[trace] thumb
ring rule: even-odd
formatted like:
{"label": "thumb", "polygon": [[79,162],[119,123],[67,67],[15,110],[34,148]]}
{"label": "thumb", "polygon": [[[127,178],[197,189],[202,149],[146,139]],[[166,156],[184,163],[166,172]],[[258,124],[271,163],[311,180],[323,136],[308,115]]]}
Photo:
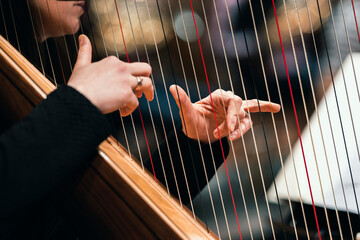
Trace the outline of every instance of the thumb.
{"label": "thumb", "polygon": [[176,85],[171,85],[169,89],[175,100],[178,107],[182,109],[182,111],[186,113],[190,111],[192,106],[191,100],[190,99],[184,90],[180,87]]}
{"label": "thumb", "polygon": [[92,50],[91,43],[88,37],[87,36],[82,34],[82,35],[79,36],[79,50],[77,60],[74,69],[90,64],[92,59]]}

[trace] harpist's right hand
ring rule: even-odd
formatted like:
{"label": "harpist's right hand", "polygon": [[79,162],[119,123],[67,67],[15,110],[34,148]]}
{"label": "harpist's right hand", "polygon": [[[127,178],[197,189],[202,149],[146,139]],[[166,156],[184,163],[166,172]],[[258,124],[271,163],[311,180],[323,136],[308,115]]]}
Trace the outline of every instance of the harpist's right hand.
{"label": "harpist's right hand", "polygon": [[[149,76],[151,72],[151,67],[146,63],[126,63],[113,56],[108,57],[98,62],[91,63],[92,51],[90,40],[84,35],[79,36],[79,49],[78,58],[68,84],[86,97],[103,113],[108,113],[120,109],[121,116],[127,116],[135,110],[139,103],[137,97],[141,97],[143,92],[148,101],[153,100],[154,95],[152,82]],[[143,79],[141,86],[138,87],[138,76]]]}

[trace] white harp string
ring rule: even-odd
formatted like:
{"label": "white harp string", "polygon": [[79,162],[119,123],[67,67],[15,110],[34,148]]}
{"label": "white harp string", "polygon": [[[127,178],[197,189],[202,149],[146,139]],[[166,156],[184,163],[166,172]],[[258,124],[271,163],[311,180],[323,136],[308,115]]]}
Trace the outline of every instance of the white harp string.
{"label": "white harp string", "polygon": [[[45,44],[47,53],[49,58],[51,70],[52,72],[53,81],[54,81],[56,87],[58,85],[54,71],[53,64],[51,56],[48,45],[47,39],[44,40]],[[38,9],[39,17],[43,34],[45,37],[45,30],[42,18],[40,11],[40,7],[38,3],[38,0],[36,0],[37,6],[38,4]],[[29,11],[30,13],[30,8]],[[30,15],[31,17],[31,12]],[[45,76],[45,73],[44,74]]]}
{"label": "white harp string", "polygon": [[[73,71],[73,66],[71,61],[69,52],[66,39],[65,37],[65,33],[62,22],[60,22],[60,24],[61,30],[63,34],[63,35],[62,39],[63,38],[66,51],[69,65],[71,72]],[[57,0],[56,2],[57,10],[59,19],[61,19],[61,16]],[[50,0],[45,0],[48,1]]]}
{"label": "white harp string", "polygon": [[[37,35],[33,19],[31,12],[30,5],[29,7],[29,2],[30,1],[26,0],[27,5],[30,16],[31,23],[32,29],[35,39],[37,39]],[[39,57],[40,62],[43,75],[45,75],[45,71],[42,58],[39,47],[39,43],[36,41],[36,47]],[[15,27],[15,23],[14,21],[14,25]],[[20,50],[18,51],[22,52]],[[20,49],[20,45],[19,48]]]}
{"label": "white harp string", "polygon": [[304,40],[301,24],[299,13],[297,5],[296,0],[294,0],[295,8],[298,21],[300,34],[303,48],[308,75],[313,99],[313,101],[318,122],[324,152],[328,173],[330,180],[331,190],[335,206],[335,211],[338,225],[341,239],[343,239],[343,235],[340,221],[339,216],[336,199],[334,191],[333,182],[330,170],[326,148],[321,125],[320,120],[315,93],[312,81],[312,77],[311,75],[310,68],[308,60],[307,51]]}
{"label": "white harp string", "polygon": [[[162,113],[160,106],[159,100],[155,83],[153,73],[150,74],[151,78],[154,88],[155,99],[159,110],[159,113],[163,131],[166,144],[169,155],[171,165],[175,183],[176,188],[181,206],[182,206],[181,198],[177,180],[175,171],[171,154],[170,148],[166,131]],[[138,18],[140,29],[142,40],[146,55],[147,61],[150,65],[150,60],[145,40],[143,29],[141,22],[137,4],[136,0],[133,0],[135,6],[136,12]],[[155,137],[158,145],[157,135],[155,131]],[[158,147],[161,160],[162,158],[159,146]],[[169,188],[168,190],[168,194],[170,194]],[[156,126],[153,125],[154,130]],[[152,119],[152,114],[150,114],[150,115]],[[164,177],[166,178],[166,173]],[[149,107],[149,102],[148,105]],[[153,124],[153,120],[152,123]]]}
{"label": "white harp string", "polygon": [[8,0],[9,4],[10,12],[12,20],[12,21],[14,28],[15,35],[18,47],[18,50],[21,54],[21,50],[19,41],[17,31],[17,29],[14,17],[12,7],[12,3],[11,5],[12,0]]}
{"label": "white harp string", "polygon": [[9,42],[9,40],[8,32],[6,24],[5,17],[3,9],[2,3],[0,0],[0,8],[2,16],[4,27],[6,38]]}
{"label": "white harp string", "polygon": [[159,52],[155,35],[153,27],[153,23],[147,1],[145,1],[146,6],[148,15],[150,20],[150,25],[153,38],[157,56],[160,70],[163,84],[165,91],[165,93],[169,110],[172,124],[176,140],[179,154],[185,181],[188,194],[190,203],[191,210],[193,215],[194,219],[196,219],[193,203],[190,192],[189,185],[186,175],[185,167],[184,166],[182,154],[179,145],[178,137],[176,132],[176,128],[173,116],[172,110],[170,104],[169,97],[167,92],[167,88],[165,80],[164,72],[163,72],[161,60]]}
{"label": "white harp string", "polygon": [[[262,238],[266,238],[263,224],[266,217],[269,217],[269,223],[271,227],[272,237],[276,240],[276,234],[268,199],[264,176],[260,159],[257,141],[254,128],[250,127],[251,135],[255,148],[255,152],[261,180],[262,188],[264,193],[268,216],[260,213],[259,203],[257,199],[252,173],[250,161],[248,154],[248,149],[242,136],[242,140],[248,173],[250,178],[250,183],[254,200]],[[320,129],[322,144],[324,151],[328,175],[330,179],[331,191],[335,206],[336,219],[340,234],[341,239],[344,239],[343,229],[341,225],[338,207],[335,195],[333,179],[331,173],[324,139],[314,87],[312,81],[310,63],[310,57],[308,57],[297,1],[293,0],[295,7],[305,62],[311,90],[311,97],[314,105],[318,123]],[[324,195],[323,187],[314,144],[302,81],[299,65],[294,42],[295,38],[292,34],[285,0],[283,0],[286,19],[298,79],[299,83],[301,96],[311,141],[322,198],[328,233],[331,240],[333,232],[330,225],[330,221]],[[275,64],[274,56],[269,35],[267,22],[262,0],[259,0],[268,44],[278,92],[282,111],[282,115],[285,127],[287,140],[293,165],[301,209],[306,231],[307,238],[310,239],[309,231],[305,213],[303,199],[301,195],[300,186],[291,143],[284,106],[279,84],[278,73]],[[336,146],[326,96],[326,92],[323,75],[318,54],[318,50],[315,39],[315,35],[311,19],[311,16],[308,4],[308,0],[305,0],[307,15],[309,19],[313,45],[314,45],[317,64],[320,76],[322,92],[324,93],[325,104],[331,131],[332,139],[342,191],[345,202],[347,220],[349,224],[352,240],[354,237],[348,204],[344,185]],[[168,84],[165,80],[165,76],[158,44],[153,24],[154,18],[152,18],[148,2],[145,0],[148,17],[150,21],[151,32],[153,39],[162,80],[171,117],[172,125],[174,131],[187,190],[193,217],[196,218],[188,181],[178,138],[176,134],[176,128],[167,90]],[[273,112],[271,115],[277,148],[280,159],[282,175],[284,176],[287,195],[294,232],[297,240],[299,238],[297,226],[294,214],[293,205],[290,196],[288,182],[283,161],[282,146],[280,145],[278,129],[279,125],[276,123]],[[343,81],[345,86],[346,96],[351,118],[357,153],[360,161],[360,155],[354,121],[355,119],[351,110],[341,55],[331,3],[330,0],[328,2],[330,10],[331,19],[333,28]],[[236,155],[233,141],[229,139],[233,154],[237,177],[243,202],[251,239],[254,239],[255,235],[252,230],[254,222],[251,222],[251,217],[246,203],[245,196],[237,160],[238,156]],[[152,72],[150,77],[153,83],[156,103],[159,110],[162,127],[170,157],[170,161],[181,206],[183,205],[172,159],[171,152],[176,150],[170,148],[164,122],[154,78]],[[271,102],[270,95],[262,53],[266,50],[261,48],[253,10],[252,0],[248,0],[249,4],[253,27],[263,75],[267,95],[269,103]],[[228,57],[228,53],[225,45],[215,0],[212,0],[221,42],[221,46],[223,53],[227,72],[231,88],[231,92],[235,97],[235,92]],[[225,230],[220,228],[217,216],[212,190],[210,186],[204,158],[201,146],[200,140],[197,140],[199,146],[201,158],[207,184],[207,188],[209,195],[217,233],[221,239]],[[248,100],[242,71],[238,54],[238,48],[232,25],[228,2],[227,0],[223,0],[225,4],[227,16],[232,38],[231,40],[235,51],[237,66],[240,76],[245,101]],[[183,8],[180,0],[178,0],[182,22],[184,28],[187,48],[199,98],[201,99],[200,88],[192,51],[184,18]],[[213,63],[215,67],[215,74],[219,88],[221,89],[221,82],[219,74],[218,65],[214,51],[212,38],[208,21],[208,17],[203,0],[201,0],[201,4],[204,17],[207,35]],[[157,131],[153,116],[149,102],[147,102],[152,128],[160,158],[162,170],[165,178],[165,184],[169,195],[170,193],[169,187],[161,153]],[[189,76],[185,69],[183,57],[178,37],[175,32],[175,41],[180,61],[181,69],[185,82],[187,95],[192,98],[188,83]],[[346,24],[342,0],[340,0],[341,10],[352,67],[354,74],[358,96],[360,101],[360,96],[359,91],[353,58],[351,45]],[[234,236],[232,236],[221,188],[218,174],[215,169],[215,175],[228,236],[224,237],[230,239]],[[139,41],[137,42],[127,0],[122,0],[125,1],[127,15],[129,20],[132,37],[134,43],[137,61],[140,61],[139,48]],[[150,65],[150,59],[142,25],[138,9],[138,1],[133,0],[135,7],[147,61]],[[117,58],[119,58],[119,52],[113,27],[107,2],[109,0],[104,0]],[[106,56],[108,56],[108,51],[97,4],[97,0],[94,0],[100,32]],[[130,115],[133,130],[141,164],[144,170],[144,165],[136,127],[132,115]],[[45,44],[54,81],[57,86],[57,83],[54,68],[47,40],[45,40]],[[131,157],[130,144],[126,132],[124,121],[122,116],[120,116],[122,126],[128,151]],[[21,52],[20,44],[16,29],[14,18],[11,5],[11,1],[9,1],[11,18],[13,19],[13,23],[18,49]],[[26,0],[30,14],[32,28],[35,38],[39,36],[36,32],[35,25],[29,4],[29,0]],[[45,68],[43,62],[43,55],[39,48],[39,44],[37,41],[36,45],[40,60],[42,71],[45,76]],[[213,151],[208,131],[206,131],[212,159],[212,164],[216,170],[216,166]],[[73,70],[67,40],[63,36],[67,56],[71,70]],[[175,23],[170,0],[167,0],[171,19],[171,24],[175,31]],[[7,26],[5,22],[4,11],[0,0],[0,9],[4,23],[6,38],[9,39]],[[350,170],[351,178],[353,178],[349,161],[348,151],[343,129],[342,130],[347,157]],[[43,20],[40,13],[40,21],[42,27],[42,31],[45,37],[45,30]],[[342,118],[338,106],[338,110],[341,127],[343,128]],[[76,51],[78,51],[77,42],[73,33]],[[196,136],[199,137],[199,130],[195,126]],[[58,4],[56,3],[59,16],[61,17]],[[353,182],[353,188],[356,199],[356,190]],[[62,24],[60,29],[65,33]],[[83,31],[81,21],[80,23],[81,31]],[[163,33],[166,40],[165,31],[163,28]],[[334,85],[333,87],[336,97],[336,90]],[[204,112],[201,116],[205,119]],[[234,206],[236,210],[240,206]],[[37,11],[41,12],[39,6]],[[240,124],[240,119],[238,118],[238,124]],[[125,40],[123,35],[124,46]],[[240,105],[235,108],[239,109]],[[249,117],[251,121],[251,113]],[[161,14],[159,8],[159,15]],[[225,110],[224,101],[223,104]]]}
{"label": "white harp string", "polygon": [[[198,127],[195,125],[196,136],[200,152],[203,168],[205,175],[209,196],[214,217],[215,223],[219,238],[221,239],[221,236],[217,218],[214,204],[208,176],[206,168],[200,141],[199,138],[199,134]],[[178,37],[176,33],[174,37],[175,39],[177,48],[179,56],[182,73],[184,77],[186,88],[186,92],[191,100],[191,95],[188,84],[188,81],[185,69],[181,52]],[[171,20],[172,25],[175,32],[175,22],[173,16],[170,0],[167,0],[168,4]],[[187,31],[184,20],[183,13],[182,15],[182,9],[181,10],[182,21],[186,38],[186,41],[189,47],[189,43]],[[200,100],[201,98],[199,89],[198,85],[197,76],[194,66],[193,68],[193,73],[195,77],[195,80],[197,87],[199,98]],[[210,142],[209,132],[206,125],[206,130],[209,146],[212,153],[211,140]],[[192,66],[193,62],[192,53],[190,49],[189,53],[191,60]],[[227,227],[229,239],[231,239],[231,236],[229,228],[227,223]],[[214,167],[215,169],[215,163],[213,154],[211,154]],[[203,111],[202,116],[205,121],[205,115]],[[227,218],[225,215],[226,213],[223,207],[224,216]],[[221,192],[220,186],[218,185],[219,192]],[[221,196],[222,205],[224,207],[223,201]],[[182,8],[180,2],[179,3],[179,7]]]}
{"label": "white harp string", "polygon": [[346,85],[345,75],[343,67],[343,63],[341,54],[340,49],[337,33],[336,29],[335,22],[332,9],[331,3],[329,1],[330,14],[332,22],[332,25],[334,33],[336,44],[339,60],[340,64],[340,68],[342,73],[346,96],[347,101],[350,114],[350,117],[354,135],[355,140],[356,148],[358,154],[359,162],[360,160],[360,155],[358,143],[356,134],[355,129],[352,111],[350,106],[350,102],[348,94],[347,83]]}
{"label": "white harp string", "polygon": [[[181,0],[178,0],[178,6],[179,4],[181,18],[184,29],[185,36],[188,50],[192,68],[194,75],[197,91],[199,99],[201,99],[200,88],[199,89],[198,78],[196,73],[195,66],[193,56],[188,35],[187,29],[185,23],[184,15],[182,5],[180,1]],[[225,223],[229,238],[231,239],[230,228],[229,229],[228,218],[226,212],[223,198],[218,175],[216,170],[215,172],[215,176],[218,189],[221,203],[223,212],[224,214]],[[212,161],[214,169],[216,169],[216,166],[212,148],[210,142],[210,137],[207,130],[207,136],[210,148],[211,155],[212,157]],[[205,118],[204,114],[203,113],[203,118]],[[189,92],[189,89],[186,90]]]}
{"label": "white harp string", "polygon": [[323,74],[321,69],[317,46],[315,39],[314,30],[312,24],[311,15],[309,9],[308,2],[307,0],[305,1],[306,5],[307,14],[308,16],[310,25],[313,44],[319,73],[322,91],[326,108],[330,130],[332,138],[333,148],[334,146],[335,155],[337,163],[337,169],[339,174],[341,186],[345,204],[347,216],[350,228],[352,239],[354,239],[354,235],[353,234],[349,211],[343,182],[342,174],[340,170],[340,165],[334,136],[333,131],[332,124],[330,118],[329,110],[324,83]]}
{"label": "white harp string", "polygon": [[[245,142],[243,137],[241,137],[244,150],[244,153],[247,165],[247,169],[249,174],[250,181],[253,195],[256,209],[260,227],[261,234],[263,239],[265,239],[262,223],[262,222],[258,205],[254,184],[248,156]],[[232,92],[234,95],[234,89],[232,83],[232,79],[228,61],[227,54],[225,48],[223,36],[218,14],[218,12],[215,1],[213,0],[213,4],[217,23],[218,28],[220,36],[221,44],[224,56],[227,71]],[[238,120],[238,124],[240,124],[239,118]],[[241,134],[245,134],[242,131]]]}
{"label": "white harp string", "polygon": [[[235,167],[240,189],[241,194],[244,205],[244,208],[247,221],[249,229],[249,231],[251,239],[253,239],[253,235],[252,230],[250,219],[247,206],[242,183],[238,166],[238,161],[236,156],[235,151],[233,140],[229,137],[230,144],[233,154]],[[218,83],[219,89],[222,89],[219,75],[218,68],[214,51],[213,44],[211,36],[205,9],[204,2],[205,1],[201,0],[202,9],[204,17],[206,29],[207,30],[209,43],[210,48],[213,62],[215,67],[215,71],[216,77]],[[221,92],[222,98],[222,102],[224,109],[225,113],[226,112],[223,94],[222,90]],[[218,20],[218,13],[217,15],[216,5],[214,10],[215,10],[217,18]],[[231,81],[231,76],[230,72],[228,72],[230,81]],[[235,96],[234,92],[231,92],[233,96],[234,98]],[[240,108],[240,106],[236,106],[236,110]],[[243,135],[244,134],[241,128],[241,135]],[[230,131],[228,129],[228,135],[230,135]],[[239,121],[241,120],[237,119],[239,123]],[[221,38],[222,38],[222,34],[220,33],[221,34]],[[235,104],[237,105],[236,101]],[[261,224],[260,227],[262,228]]]}
{"label": "white harp string", "polygon": [[[130,116],[132,126],[134,133],[136,144],[139,155],[141,165],[144,170],[144,162],[142,156],[141,150],[139,144],[139,142],[135,125],[134,121],[133,116],[131,113]],[[115,39],[113,27],[110,16],[107,3],[107,0],[104,0],[109,23],[113,40],[115,50],[117,58],[119,59],[119,55],[116,42]],[[124,131],[125,133],[125,129],[124,127]],[[120,117],[122,118],[121,114]],[[97,12],[98,14],[98,9]],[[97,3],[96,4],[97,6]]]}
{"label": "white harp string", "polygon": [[[357,210],[359,216],[360,218],[360,214],[355,186],[351,167],[350,162],[347,144],[347,142],[345,138],[344,127],[342,122],[342,118],[340,112],[340,107],[338,103],[338,99],[335,85],[333,77],[333,73],[331,71],[331,65],[330,58],[328,54],[327,44],[326,43],[326,39],[323,32],[324,44],[325,42],[325,48],[327,55],[330,71],[333,89],[334,91],[337,107],[339,117],[342,133],[347,158],[352,184]],[[346,96],[347,101],[349,109],[350,117],[354,134],[356,146],[356,149],[360,160],[359,150],[357,141],[356,134],[354,127],[353,117],[351,109],[350,104],[345,77],[342,61],[341,56],[340,49],[337,36],[334,19],[332,12],[331,4],[329,4],[332,22],[332,25],[336,42],[336,46],[338,54],[340,65]],[[319,4],[317,0],[317,4],[322,28],[323,26]]]}
{"label": "white harp string", "polygon": [[[101,34],[102,41],[104,46],[104,50],[107,57],[108,55],[107,48],[104,37],[101,23],[98,11],[97,4],[97,0],[94,0],[95,4],[96,12],[98,21]],[[119,114],[123,130],[125,139],[127,145],[127,149],[129,154],[129,159],[133,159],[131,157],[131,152],[129,143],[123,118],[120,113],[120,109],[119,112]]]}
{"label": "white harp string", "polygon": [[[303,89],[302,84],[302,79],[300,75],[300,72],[298,64],[296,52],[294,44],[290,25],[289,21],[288,16],[285,0],[283,0],[283,4],[285,12],[286,20],[288,28],[292,50],[294,58],[297,75],[300,88],[305,115],[310,137],[313,153],[319,182],[320,186],[321,193],[322,199],[324,206],[324,211],[326,219],[328,230],[329,236],[331,240],[333,239],[332,234],[331,228],[329,220],[328,213],[325,200],[323,189],[323,185],[321,180],[317,157],[315,151],[315,147],[309,119],[306,103]],[[311,191],[310,186],[309,184],[309,191]]]}
{"label": "white harp string", "polygon": [[[165,185],[169,195],[170,193],[170,192],[167,180],[166,173],[164,167],[162,156],[158,140],[157,133],[153,118],[152,113],[150,106],[149,101],[146,101],[147,103],[148,108],[151,121],[157,148],[159,152],[160,161],[162,169],[164,175]],[[126,9],[130,25],[130,27],[135,48],[137,59],[138,62],[140,62],[140,59],[134,32],[131,18],[128,5],[127,0],[123,0],[125,1]],[[151,78],[152,82],[154,82],[152,72],[151,74]],[[146,54],[147,55],[148,55],[147,51]]]}
{"label": "white harp string", "polygon": [[[256,157],[259,168],[263,191],[264,192],[265,200],[269,217],[273,238],[276,239],[276,235],[275,232],[271,213],[268,199],[267,192],[265,185],[264,178],[262,170],[261,163],[254,131],[253,126],[251,128],[251,132],[255,149]],[[227,0],[224,0],[229,24],[231,33],[233,46],[235,50],[234,53],[235,51],[236,60],[240,76],[244,97],[247,105],[247,103],[248,99],[246,91],[245,85],[241,68],[240,60],[239,59],[237,46],[235,38],[231,20],[228,4]],[[234,89],[231,81],[230,81],[233,94],[234,94]],[[249,113],[249,116],[251,122],[252,120],[251,113]],[[225,53],[225,49],[223,44],[224,51]],[[245,149],[245,144],[244,147]]]}
{"label": "white harp string", "polygon": [[[271,115],[274,131],[276,141],[279,155],[280,158],[281,168],[284,176],[288,201],[291,215],[294,231],[296,239],[298,239],[298,235],[296,226],[296,222],[294,216],[292,205],[289,192],[288,180],[287,179],[284,167],[283,159],[280,146],[277,127],[273,113],[271,113]],[[249,6],[252,19],[253,26],[255,34],[256,41],[259,55],[262,71],[265,85],[268,99],[268,100],[271,105],[271,99],[269,89],[268,87],[266,74],[262,56],[262,53],[259,41],[258,35],[258,31],[257,29],[252,5],[251,0],[249,0]],[[260,1],[262,5],[262,0],[260,0]]]}
{"label": "white harp string", "polygon": [[276,68],[275,63],[274,57],[268,30],[268,26],[264,9],[263,5],[262,0],[259,0],[260,2],[265,29],[268,45],[270,51],[271,61],[273,69],[277,87],[278,94],[282,111],[283,120],[285,127],[287,140],[290,153],[293,164],[296,181],[297,188],[300,199],[299,197],[303,217],[307,238],[310,239],[310,238],[305,212],[303,205],[302,196],[300,189],[300,185],[299,183],[297,171],[295,166],[294,155],[292,150],[292,146],[290,138],[289,131],[287,123],[287,119],[285,113],[284,105],[280,89],[279,81]]}
{"label": "white harp string", "polygon": [[[343,0],[340,0],[340,4],[342,16],[344,24],[345,32],[348,46],[350,55],[351,62],[353,70],[354,77],[355,83],[357,90],[359,100],[360,102],[360,95],[357,78],[355,71],[355,68],[353,59],[352,50],[349,37],[347,26],[345,19],[344,12],[343,4]],[[331,3],[332,2],[328,1],[330,8],[332,16],[333,15],[332,10]]]}

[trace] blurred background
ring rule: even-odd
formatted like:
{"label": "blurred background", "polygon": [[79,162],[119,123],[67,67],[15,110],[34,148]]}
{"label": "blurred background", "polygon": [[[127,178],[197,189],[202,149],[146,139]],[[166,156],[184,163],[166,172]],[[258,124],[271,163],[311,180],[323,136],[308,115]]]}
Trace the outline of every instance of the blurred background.
{"label": "blurred background", "polygon": [[[52,59],[52,66],[45,66],[47,75],[58,85],[68,80],[77,56],[77,36],[83,32],[90,38],[93,45],[93,62],[113,54],[122,60],[149,62],[152,67],[152,77],[156,92],[155,100],[149,103],[143,97],[140,101],[140,108],[145,125],[145,129],[151,151],[157,149],[157,143],[164,140],[165,135],[181,124],[178,109],[168,89],[173,83],[189,90],[190,99],[194,102],[209,95],[208,88],[198,41],[199,35],[211,91],[218,89],[230,90],[244,99],[258,98],[282,104],[282,110],[273,116],[269,114],[251,114],[255,126],[243,138],[231,143],[231,151],[227,159],[227,164],[243,239],[260,239],[273,237],[295,239],[287,200],[272,201],[267,205],[266,192],[281,169],[281,160],[285,161],[298,138],[297,128],[272,1],[250,0],[194,0],[190,6],[190,0],[90,0],[86,2],[87,12],[82,16],[80,30],[77,34],[46,41],[50,49],[49,53],[42,52],[44,58]],[[348,0],[275,0],[276,10],[300,131],[307,125],[305,111],[310,117],[314,110],[314,103],[322,99],[324,92],[331,84],[331,71],[335,75],[340,66],[338,47],[340,51],[340,59],[344,60],[350,51],[359,52],[360,48],[356,17],[360,18],[360,2]],[[221,238],[228,239],[227,223],[230,230],[231,238],[238,239],[239,235],[225,170],[223,165],[218,171],[218,181],[214,177],[209,184],[215,211],[212,207],[208,188],[204,189],[194,200],[196,214],[212,231],[217,232],[215,220],[218,224]],[[108,116],[113,124],[113,134],[139,161],[146,161],[149,157],[139,112],[135,111],[132,116],[121,119],[117,112]],[[296,221],[300,238],[306,238],[300,206],[294,201],[294,210],[298,217]],[[312,222],[312,206],[305,206],[311,237],[316,238],[316,227]],[[327,225],[321,220],[321,229],[326,240]],[[270,215],[276,232],[271,231]],[[194,24],[192,6],[194,11],[197,29]],[[320,208],[319,219],[324,217]],[[336,226],[335,222],[333,231],[336,237]],[[33,62],[40,67],[37,59]],[[334,27],[337,35],[335,40]]]}

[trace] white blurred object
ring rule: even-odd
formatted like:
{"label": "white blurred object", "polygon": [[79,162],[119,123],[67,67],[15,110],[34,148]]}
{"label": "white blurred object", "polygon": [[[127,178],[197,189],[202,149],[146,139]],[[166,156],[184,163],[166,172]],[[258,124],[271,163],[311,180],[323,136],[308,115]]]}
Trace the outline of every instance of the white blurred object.
{"label": "white blurred object", "polygon": [[[357,213],[357,209],[345,147],[333,86],[331,85],[327,90],[325,96],[328,104],[329,116],[326,107],[324,97],[318,104],[318,110],[327,157],[326,159],[316,112],[313,113],[310,120],[310,124],[315,150],[312,146],[308,125],[303,130],[301,134],[314,202],[316,206],[324,206],[314,154],[315,152],[319,170],[322,187],[327,209],[335,209],[335,203],[332,191],[328,168],[329,167],[334,189],[334,193],[338,210],[346,211],[345,198],[350,212]],[[338,70],[334,80],[338,103],[340,107],[340,112],[354,183],[359,205],[360,191],[360,162],[356,146],[354,134],[356,134],[359,147],[360,131],[360,104],[352,65],[349,55],[343,64],[348,95],[346,94],[343,75],[341,69]],[[299,185],[303,202],[312,206],[312,203],[299,139],[293,147],[294,162],[290,153],[285,162],[285,172],[288,184],[290,199],[299,202],[300,198],[293,164],[295,164],[298,176]],[[283,171],[280,169],[275,181],[277,185],[278,193],[280,199],[288,199],[288,195],[285,182]],[[360,54],[353,53],[353,57],[358,85],[360,77]],[[276,202],[275,188],[273,183],[268,192],[270,201]],[[340,168],[338,166],[329,121],[330,118]],[[355,133],[352,126],[347,95],[350,102],[350,108],[352,113],[355,131]],[[340,173],[342,178],[345,195],[344,197],[342,186],[340,179]],[[360,239],[358,235],[356,239]]]}

